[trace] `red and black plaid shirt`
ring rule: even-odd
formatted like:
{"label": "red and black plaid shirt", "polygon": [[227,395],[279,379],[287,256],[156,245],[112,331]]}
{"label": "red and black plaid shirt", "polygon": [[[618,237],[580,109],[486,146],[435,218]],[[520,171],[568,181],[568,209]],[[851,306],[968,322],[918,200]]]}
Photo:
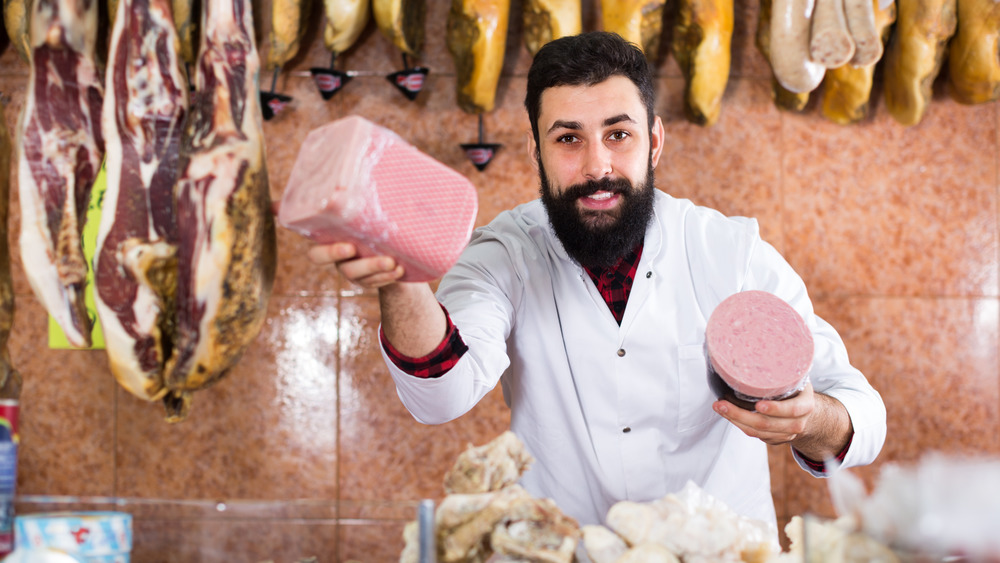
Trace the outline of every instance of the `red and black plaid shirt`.
{"label": "red and black plaid shirt", "polygon": [[[413,358],[402,355],[385,338],[384,332],[380,330],[380,340],[390,359],[401,370],[416,377],[427,378],[440,377],[453,367],[468,348],[462,339],[457,328],[445,309],[448,326],[446,336],[437,348],[423,357]],[[642,252],[641,242],[633,251],[618,261],[615,265],[604,270],[585,268],[597,287],[615,318],[620,325]]]}
{"label": "red and black plaid shirt", "polygon": [[435,350],[422,357],[412,358],[402,354],[392,346],[385,336],[384,332],[380,327],[379,336],[383,347],[392,361],[398,368],[411,375],[421,378],[434,378],[442,376],[453,367],[468,349],[446,309],[442,306],[448,324],[446,334],[442,341]]}
{"label": "red and black plaid shirt", "polygon": [[[799,456],[806,465],[813,470],[822,473],[826,472],[825,462],[812,460],[796,450]],[[853,432],[845,446],[836,457],[837,463],[842,463],[848,451],[853,440]]]}
{"label": "red and black plaid shirt", "polygon": [[641,243],[637,247],[611,267],[603,269],[584,268],[595,284],[619,325],[621,324],[629,294],[633,284],[642,253],[643,247]]}

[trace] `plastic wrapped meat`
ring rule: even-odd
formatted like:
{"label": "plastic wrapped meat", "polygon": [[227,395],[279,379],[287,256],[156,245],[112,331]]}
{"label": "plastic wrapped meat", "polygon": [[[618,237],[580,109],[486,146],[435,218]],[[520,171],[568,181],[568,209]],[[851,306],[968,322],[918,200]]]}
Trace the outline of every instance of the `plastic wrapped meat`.
{"label": "plastic wrapped meat", "polygon": [[523,443],[510,431],[506,431],[488,444],[477,447],[470,447],[460,455],[455,464],[444,479],[444,488],[447,493],[474,493],[494,491],[515,483],[533,460],[524,448]]}
{"label": "plastic wrapped meat", "polygon": [[665,547],[684,562],[707,561],[718,562],[729,561],[766,561],[772,554],[777,552],[776,531],[765,523],[738,515],[733,510],[689,481],[681,491],[647,503],[620,501],[610,508],[606,517],[608,527],[622,537],[628,545],[658,544]]}
{"label": "plastic wrapped meat", "polygon": [[361,256],[390,255],[405,268],[403,281],[429,281],[439,278],[453,265],[469,240],[475,222],[478,204],[475,187],[464,176],[413,147],[393,132],[357,116],[350,116],[312,131],[302,145],[282,197],[278,218],[280,224],[321,243],[344,241],[356,244]]}
{"label": "plastic wrapped meat", "polygon": [[[750,404],[759,399],[782,399],[791,396],[804,386],[813,361],[814,347],[812,335],[801,316],[792,307],[776,296],[763,291],[745,291],[730,296],[717,306],[710,317],[706,330],[706,345],[712,371],[735,393],[733,398],[725,390],[719,395],[744,408],[753,408]],[[717,384],[719,379],[712,377],[713,384]]]}
{"label": "plastic wrapped meat", "polygon": [[611,530],[601,525],[588,525],[581,528],[582,539],[585,550],[593,563],[616,563],[629,549],[623,538]]}

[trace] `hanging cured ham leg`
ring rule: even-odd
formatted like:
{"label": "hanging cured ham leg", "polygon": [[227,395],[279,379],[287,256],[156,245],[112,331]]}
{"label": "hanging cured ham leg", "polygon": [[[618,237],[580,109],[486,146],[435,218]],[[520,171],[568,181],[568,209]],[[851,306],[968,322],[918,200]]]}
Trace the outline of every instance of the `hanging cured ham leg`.
{"label": "hanging cured ham leg", "polygon": [[29,61],[30,41],[28,35],[28,27],[30,8],[30,0],[3,0],[3,17],[6,33],[11,43],[15,48],[23,61]]}
{"label": "hanging cured ham leg", "polygon": [[4,104],[0,100],[0,399],[19,398],[22,378],[12,365],[7,345],[13,324],[15,309],[15,301],[8,244],[8,229],[10,158],[12,147],[3,112]]}
{"label": "hanging cured ham leg", "polygon": [[654,62],[658,59],[662,30],[663,10],[666,3],[665,0],[601,0],[602,24],[603,30],[617,33],[627,40],[640,46],[649,61]]}
{"label": "hanging cured ham leg", "polygon": [[958,0],[957,5],[957,32],[948,47],[950,95],[957,101],[966,104],[976,104],[985,103],[1000,98],[1000,2],[989,0]]}
{"label": "hanging cured ham leg", "polygon": [[679,3],[678,15],[674,27],[671,48],[685,79],[685,114],[691,122],[701,125],[710,126],[717,122],[721,112],[722,100],[728,80],[731,57],[730,48],[733,29],[734,7],[732,0],[684,0]]}
{"label": "hanging cured ham leg", "polygon": [[940,71],[949,41],[955,32],[957,24],[957,0],[897,0],[897,20],[885,53],[884,80],[886,108],[896,121],[907,126],[916,125],[922,120],[928,109],[933,95],[932,86]]}
{"label": "hanging cured ham leg", "polygon": [[170,421],[186,417],[191,392],[218,381],[238,359],[262,328],[275,270],[276,242],[265,163],[261,115],[257,100],[259,62],[255,42],[250,0],[206,0],[201,49],[196,67],[196,92],[193,96],[181,151],[181,175],[177,188],[178,258],[176,340],[173,355],[165,365],[164,382],[169,391],[164,399]]}
{"label": "hanging cured ham leg", "polygon": [[95,257],[95,299],[103,330],[112,373],[123,387],[140,398],[154,400],[167,393],[162,380],[162,365],[170,352],[172,303],[176,277],[176,223],[173,196],[178,173],[178,153],[187,107],[187,85],[175,47],[177,40],[169,0],[121,0],[112,35],[102,122],[107,149],[106,166],[107,183]]}
{"label": "hanging cured ham leg", "polygon": [[510,5],[509,0],[453,0],[448,17],[446,43],[455,63],[457,78],[457,98],[459,106],[467,113],[478,114],[489,112],[494,109],[496,90],[504,59]]}
{"label": "hanging cured ham leg", "polygon": [[582,29],[582,8],[580,0],[525,0],[522,5],[525,46],[533,56],[541,47],[552,40],[567,36],[579,34]]}
{"label": "hanging cured ham leg", "polygon": [[71,344],[82,347],[89,346],[92,321],[88,315],[84,299],[87,265],[83,252],[81,236],[92,186],[101,164],[104,146],[99,123],[103,91],[94,60],[98,10],[96,0],[37,0],[33,6],[30,27],[32,52],[28,90],[21,120],[18,179],[21,214],[20,250],[26,274],[34,292],[45,308],[57,321]]}

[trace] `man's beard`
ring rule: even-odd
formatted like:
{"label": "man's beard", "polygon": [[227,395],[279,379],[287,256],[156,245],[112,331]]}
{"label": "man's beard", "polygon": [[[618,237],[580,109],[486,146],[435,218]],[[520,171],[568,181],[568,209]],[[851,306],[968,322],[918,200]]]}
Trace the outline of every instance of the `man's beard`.
{"label": "man's beard", "polygon": [[[596,268],[605,268],[613,265],[632,250],[642,241],[652,216],[654,197],[654,173],[652,165],[648,164],[645,182],[635,186],[626,178],[593,180],[567,188],[562,194],[554,194],[544,169],[539,162],[542,201],[547,211],[551,226],[569,255],[585,267]],[[598,192],[605,191],[621,195],[622,201],[616,209],[610,211],[580,210],[577,204],[578,199]]]}

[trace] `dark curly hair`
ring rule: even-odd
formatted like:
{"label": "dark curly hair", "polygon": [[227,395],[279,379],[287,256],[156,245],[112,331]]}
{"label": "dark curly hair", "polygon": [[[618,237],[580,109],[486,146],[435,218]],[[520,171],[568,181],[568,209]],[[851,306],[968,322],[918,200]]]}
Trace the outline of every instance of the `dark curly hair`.
{"label": "dark curly hair", "polygon": [[546,89],[558,86],[596,85],[615,75],[625,76],[635,84],[647,112],[648,127],[652,127],[654,116],[655,88],[651,69],[641,49],[615,33],[596,31],[556,39],[544,45],[536,54],[528,74],[525,103],[536,144],[540,141],[537,121],[539,116],[541,94]]}

